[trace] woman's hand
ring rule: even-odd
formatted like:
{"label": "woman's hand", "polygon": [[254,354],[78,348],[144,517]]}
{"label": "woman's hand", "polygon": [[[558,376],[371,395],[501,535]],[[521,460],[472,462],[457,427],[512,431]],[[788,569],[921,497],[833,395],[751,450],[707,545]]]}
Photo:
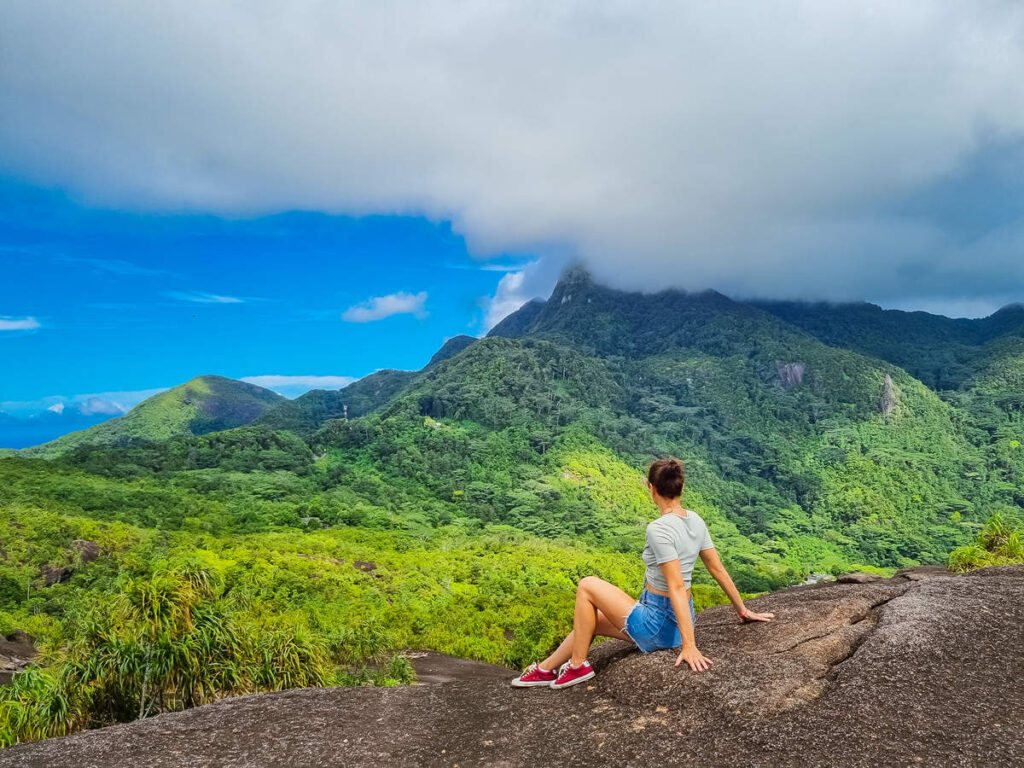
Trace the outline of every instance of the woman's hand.
{"label": "woman's hand", "polygon": [[767,622],[771,621],[775,617],[774,613],[755,613],[746,608],[737,613],[740,623]]}
{"label": "woman's hand", "polygon": [[680,653],[675,663],[677,667],[685,661],[694,672],[701,672],[707,670],[713,664],[712,660],[706,657],[695,647],[689,648],[684,648]]}

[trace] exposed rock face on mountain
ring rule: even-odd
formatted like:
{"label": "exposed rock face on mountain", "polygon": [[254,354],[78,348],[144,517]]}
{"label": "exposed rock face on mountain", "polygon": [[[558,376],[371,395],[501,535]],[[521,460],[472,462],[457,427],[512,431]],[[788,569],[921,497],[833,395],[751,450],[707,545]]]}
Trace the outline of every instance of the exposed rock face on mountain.
{"label": "exposed rock face on mountain", "polygon": [[897,403],[897,399],[892,378],[889,374],[884,375],[883,394],[881,400],[881,412],[886,416],[890,415],[895,408]]}
{"label": "exposed rock face on mountain", "polygon": [[805,364],[801,362],[786,363],[776,362],[776,368],[780,381],[785,388],[790,389],[800,385],[803,381],[806,368]]}
{"label": "exposed rock face on mountain", "polygon": [[512,688],[490,676],[443,685],[385,689],[316,689],[241,698],[137,723],[14,748],[0,755],[0,766],[107,766],[434,765],[438,766],[675,765],[736,766],[1019,765],[1024,742],[1024,567],[992,568],[956,578],[931,569],[866,583],[833,583],[795,588],[751,601],[755,609],[776,611],[777,621],[763,625],[738,625],[729,606],[711,608],[698,616],[697,637],[701,650],[717,663],[702,675],[674,667],[672,650],[643,655],[619,641],[602,644],[591,656],[599,674],[592,682],[563,691]]}
{"label": "exposed rock face on mountain", "polygon": [[101,555],[101,548],[96,542],[82,539],[77,539],[72,542],[71,549],[64,556],[65,564],[46,564],[40,570],[40,579],[43,586],[47,587],[68,581],[78,566],[94,561]]}

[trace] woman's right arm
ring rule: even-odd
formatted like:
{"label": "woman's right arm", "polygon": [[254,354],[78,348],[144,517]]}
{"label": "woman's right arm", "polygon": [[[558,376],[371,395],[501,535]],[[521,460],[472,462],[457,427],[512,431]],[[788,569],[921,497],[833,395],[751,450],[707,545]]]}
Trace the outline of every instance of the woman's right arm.
{"label": "woman's right arm", "polygon": [[678,667],[684,660],[695,673],[707,670],[713,662],[702,654],[696,647],[693,622],[687,592],[680,569],[678,559],[659,564],[666,581],[669,595],[676,617],[682,639],[682,649],[675,663]]}
{"label": "woman's right arm", "polygon": [[741,622],[760,621],[771,621],[774,617],[774,613],[756,613],[747,609],[742,598],[714,548],[702,549],[699,554],[708,572],[719,584],[733,605]]}

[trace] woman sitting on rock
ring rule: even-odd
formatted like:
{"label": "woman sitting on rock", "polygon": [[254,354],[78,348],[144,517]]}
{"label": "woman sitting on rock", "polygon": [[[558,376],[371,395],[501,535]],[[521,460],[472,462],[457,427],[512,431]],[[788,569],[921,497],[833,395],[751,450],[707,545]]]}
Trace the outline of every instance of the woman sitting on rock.
{"label": "woman sitting on rock", "polygon": [[546,660],[532,665],[511,684],[517,687],[547,686],[553,688],[565,688],[592,678],[595,674],[586,658],[594,636],[599,635],[631,641],[644,653],[682,646],[675,665],[686,662],[695,673],[708,669],[712,662],[697,649],[694,636],[695,613],[690,588],[692,570],[698,555],[734,605],[740,622],[769,621],[775,616],[771,613],[758,614],[748,610],[715,550],[705,523],[695,512],[682,508],[680,501],[684,485],[684,467],[677,459],[663,459],[650,464],[647,484],[661,515],[646,528],[646,542],[642,557],[646,566],[645,587],[637,601],[616,586],[593,576],[582,578],[577,589],[573,630]]}

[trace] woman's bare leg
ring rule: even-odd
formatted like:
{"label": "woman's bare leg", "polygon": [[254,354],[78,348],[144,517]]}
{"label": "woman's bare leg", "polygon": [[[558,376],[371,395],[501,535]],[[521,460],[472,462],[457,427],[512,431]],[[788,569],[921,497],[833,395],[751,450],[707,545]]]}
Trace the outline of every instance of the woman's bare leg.
{"label": "woman's bare leg", "polygon": [[597,577],[587,576],[580,581],[577,589],[571,658],[572,666],[580,666],[585,660],[596,629],[598,612],[602,614],[609,620],[616,630],[621,630],[625,623],[625,619],[637,601],[621,589]]}
{"label": "woman's bare leg", "polygon": [[[572,649],[574,641],[574,632],[570,632],[554,652],[540,663],[541,668],[549,671],[555,670],[570,659]],[[596,627],[594,632],[594,636],[602,636],[625,640],[630,640],[628,636],[613,624],[608,618],[598,611]]]}

